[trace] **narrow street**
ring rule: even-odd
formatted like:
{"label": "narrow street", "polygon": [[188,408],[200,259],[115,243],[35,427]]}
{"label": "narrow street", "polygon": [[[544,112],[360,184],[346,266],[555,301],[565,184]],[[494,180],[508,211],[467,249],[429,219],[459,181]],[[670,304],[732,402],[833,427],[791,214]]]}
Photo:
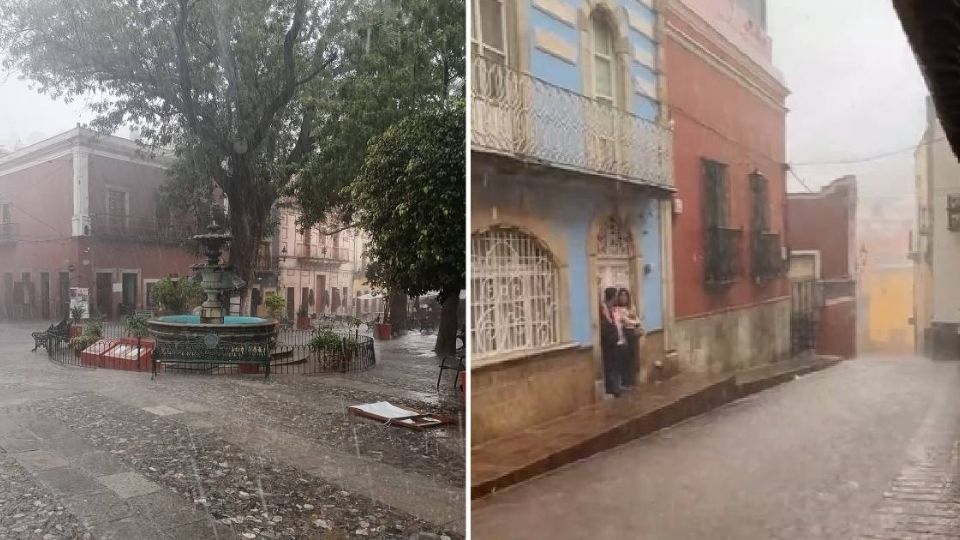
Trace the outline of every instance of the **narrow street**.
{"label": "narrow street", "polygon": [[960,364],[914,359],[872,358],[849,361],[746,398],[664,431],[473,502],[473,537],[480,539],[565,538],[670,540],[697,539],[927,539],[960,538],[960,498],[955,489],[958,470],[956,451],[960,425]]}
{"label": "narrow street", "polygon": [[63,366],[50,362],[45,351],[29,352],[32,325],[0,325],[0,539],[35,539],[353,538],[456,538],[464,535],[463,494],[464,462],[462,429],[457,424],[420,433],[348,415],[348,405],[384,400],[400,405],[462,418],[462,400],[453,385],[451,371],[436,392],[437,360],[430,350],[434,337],[415,334],[377,344],[377,365],[365,372],[311,376],[279,375],[267,383],[262,378],[165,374],[152,381],[149,374]]}

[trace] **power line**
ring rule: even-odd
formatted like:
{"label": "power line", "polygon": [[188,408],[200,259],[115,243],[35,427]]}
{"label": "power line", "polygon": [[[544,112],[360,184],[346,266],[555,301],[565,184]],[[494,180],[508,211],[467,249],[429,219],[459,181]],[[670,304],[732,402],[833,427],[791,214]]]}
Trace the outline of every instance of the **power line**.
{"label": "power line", "polygon": [[830,161],[819,161],[797,162],[790,163],[791,166],[806,166],[829,165],[848,165],[874,161],[909,151],[915,150],[919,147],[928,145],[945,140],[947,137],[940,137],[935,139],[917,144],[865,157]]}
{"label": "power line", "polygon": [[787,169],[794,178],[810,193],[814,193],[814,190],[810,188],[806,182],[791,168],[793,167],[788,167]]}

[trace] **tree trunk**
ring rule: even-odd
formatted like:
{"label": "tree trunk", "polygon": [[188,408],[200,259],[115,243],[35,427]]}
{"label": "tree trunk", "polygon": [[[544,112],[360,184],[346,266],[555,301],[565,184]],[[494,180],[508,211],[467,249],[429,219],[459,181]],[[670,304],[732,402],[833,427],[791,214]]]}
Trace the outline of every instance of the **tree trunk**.
{"label": "tree trunk", "polygon": [[391,292],[389,294],[390,312],[389,316],[393,335],[398,335],[406,330],[407,322],[407,304],[408,298],[406,294],[401,292]]}
{"label": "tree trunk", "polygon": [[460,297],[460,288],[453,290],[449,290],[444,293],[445,298],[441,308],[441,315],[435,347],[435,352],[441,356],[454,354],[456,350],[456,339],[459,325],[458,316]]}
{"label": "tree trunk", "polygon": [[[274,200],[261,194],[257,194],[251,179],[234,179],[233,185],[242,186],[238,189],[224,190],[230,203],[229,212],[230,229],[232,240],[229,249],[229,265],[233,266],[239,277],[245,282],[245,286],[236,292],[243,298],[245,290],[253,284],[257,250],[262,239]],[[243,308],[241,303],[241,313]]]}

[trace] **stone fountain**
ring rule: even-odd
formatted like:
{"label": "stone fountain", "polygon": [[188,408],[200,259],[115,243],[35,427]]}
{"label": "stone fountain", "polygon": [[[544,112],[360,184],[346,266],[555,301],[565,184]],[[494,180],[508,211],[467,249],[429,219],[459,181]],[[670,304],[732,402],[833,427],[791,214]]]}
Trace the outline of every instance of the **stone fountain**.
{"label": "stone fountain", "polygon": [[206,261],[191,267],[194,272],[194,279],[199,281],[205,297],[200,307],[200,315],[170,315],[153,318],[148,321],[149,330],[158,345],[165,343],[180,345],[192,344],[205,347],[214,356],[221,343],[233,345],[269,345],[274,338],[276,325],[274,321],[258,317],[227,316],[221,298],[223,292],[241,288],[244,284],[237,274],[221,263],[221,254],[224,247],[230,243],[232,236],[214,224],[209,227],[207,233],[193,236],[200,246]]}

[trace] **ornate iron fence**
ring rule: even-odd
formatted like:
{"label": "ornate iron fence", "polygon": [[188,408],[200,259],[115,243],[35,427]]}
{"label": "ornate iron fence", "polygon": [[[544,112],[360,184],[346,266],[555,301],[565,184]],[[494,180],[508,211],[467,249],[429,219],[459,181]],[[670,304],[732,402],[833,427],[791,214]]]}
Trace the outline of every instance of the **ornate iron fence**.
{"label": "ornate iron fence", "polygon": [[672,186],[672,135],[668,129],[623,110],[554,85],[485,58],[476,56],[471,62],[473,71],[472,98],[472,147],[478,150],[507,155],[588,173],[614,177],[633,182],[668,187]]}
{"label": "ornate iron fence", "polygon": [[[270,350],[270,375],[306,375],[337,372],[341,373],[367,370],[377,364],[373,338],[355,328],[349,329],[342,326],[324,330],[338,336],[338,345],[331,346],[329,339],[325,347],[319,349],[313,341],[319,331],[280,328]],[[264,374],[263,367],[255,365],[216,365],[199,362],[195,364],[168,365],[163,367],[163,371],[178,373],[194,373],[228,375],[247,374]],[[52,361],[64,365],[91,367],[111,367],[98,358],[82,358],[80,352],[71,347],[68,340],[50,346],[47,352]],[[124,325],[120,323],[105,323],[100,344],[94,347],[99,352],[104,352],[112,346],[130,338]],[[140,370],[146,373],[150,371],[149,365],[144,363]]]}

